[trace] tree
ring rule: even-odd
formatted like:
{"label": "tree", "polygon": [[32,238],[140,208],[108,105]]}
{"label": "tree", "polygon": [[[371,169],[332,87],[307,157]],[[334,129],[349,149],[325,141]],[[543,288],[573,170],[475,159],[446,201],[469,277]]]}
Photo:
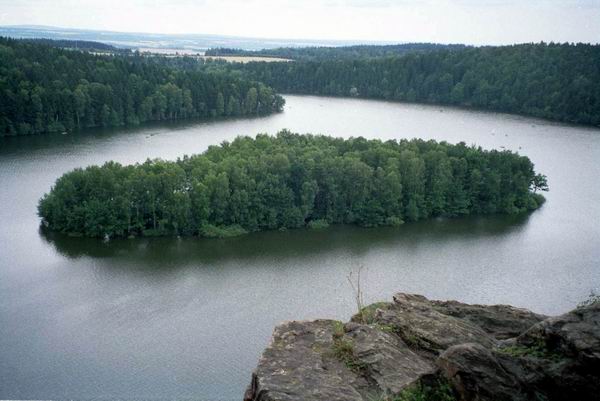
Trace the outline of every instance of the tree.
{"label": "tree", "polygon": [[244,106],[245,106],[245,113],[248,114],[255,114],[259,111],[257,110],[258,102],[258,93],[256,88],[255,87],[251,87],[248,91],[246,95]]}
{"label": "tree", "polygon": [[538,190],[543,191],[548,191],[549,189],[547,182],[547,178],[545,175],[541,174],[536,174],[533,178],[531,182],[531,186],[535,194]]}
{"label": "tree", "polygon": [[216,100],[216,112],[218,116],[222,116],[225,115],[225,102],[223,94],[220,92],[218,92]]}

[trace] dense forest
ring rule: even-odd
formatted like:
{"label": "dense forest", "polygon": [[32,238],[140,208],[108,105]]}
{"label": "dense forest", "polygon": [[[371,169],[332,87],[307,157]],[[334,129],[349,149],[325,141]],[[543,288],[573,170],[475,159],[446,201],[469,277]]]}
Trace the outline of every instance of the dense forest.
{"label": "dense forest", "polygon": [[[600,45],[532,44],[495,47],[469,47],[458,45],[413,44],[378,46],[286,48],[249,52],[232,49],[212,49],[215,54],[267,55],[292,58],[297,61],[286,63],[251,62],[246,64],[199,60],[191,57],[149,57],[132,51],[110,56],[95,55],[85,51],[64,50],[59,47],[73,47],[68,41],[16,40],[0,38],[0,136],[50,132],[61,132],[89,127],[131,125],[145,122],[196,117],[243,116],[262,115],[281,110],[285,101],[273,91],[292,93],[356,97],[452,105],[528,115],[572,123],[600,125]],[[98,46],[93,42],[79,42],[84,48]]]}
{"label": "dense forest", "polygon": [[346,139],[323,136],[301,135],[283,131],[276,136],[239,137],[232,142],[210,147],[205,153],[171,162],[151,159],[142,164],[123,166],[114,162],[72,171],[59,178],[50,192],[39,201],[39,214],[50,229],[66,233],[95,237],[141,235],[181,235],[224,236],[258,230],[321,226],[331,223],[351,223],[363,226],[396,225],[433,216],[453,216],[494,213],[517,213],[537,208],[545,199],[535,191],[547,189],[545,177],[536,173],[529,158],[506,151],[487,151],[461,143],[456,145],[419,140],[383,141],[360,138]]}
{"label": "dense forest", "polygon": [[128,49],[118,48],[109,44],[94,41],[76,40],[63,40],[40,38],[34,39],[22,39],[23,41],[37,44],[41,44],[59,48],[98,51],[108,51],[116,53],[122,52],[123,54],[132,51]]}
{"label": "dense forest", "polygon": [[169,67],[170,62],[161,62],[161,58],[148,58],[138,54],[109,56],[100,56],[86,52],[62,49],[43,43],[0,38],[0,136],[67,131],[86,127],[132,125],[150,121],[170,120],[195,117],[241,116],[263,115],[282,110],[284,100],[269,87],[242,77],[241,74],[222,69],[206,71],[201,68],[189,69]]}
{"label": "dense forest", "polygon": [[381,58],[362,58],[342,60],[298,61],[291,63],[270,63],[260,62],[240,64],[230,67],[246,71],[252,78],[272,86],[275,90],[288,93],[359,97],[403,101],[453,105],[527,115],[572,123],[600,125],[600,45],[547,44],[541,43],[509,46],[468,48],[460,50],[440,50],[417,53],[408,53],[402,56]]}
{"label": "dense forest", "polygon": [[331,47],[287,47],[252,51],[240,49],[224,48],[218,48],[208,49],[204,54],[208,56],[255,56],[285,58],[295,60],[310,61],[343,60],[363,58],[377,58],[402,55],[407,53],[424,52],[443,49],[450,50],[458,50],[467,48],[467,46],[459,44],[446,45],[442,44],[426,43],[407,43],[405,44],[383,45],[362,45]]}

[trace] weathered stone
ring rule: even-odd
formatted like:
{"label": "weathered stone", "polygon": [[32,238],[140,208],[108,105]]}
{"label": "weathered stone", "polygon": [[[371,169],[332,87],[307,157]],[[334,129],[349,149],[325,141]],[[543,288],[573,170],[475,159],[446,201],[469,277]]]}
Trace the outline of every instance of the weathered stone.
{"label": "weathered stone", "polygon": [[248,401],[343,401],[362,401],[363,399],[359,390],[368,386],[365,380],[349,369],[332,355],[334,327],[335,322],[330,320],[319,320],[312,322],[288,322],[276,327],[270,346],[264,351],[244,399]]}
{"label": "weathered stone", "polygon": [[431,301],[434,309],[444,314],[465,320],[479,327],[493,337],[499,340],[507,339],[518,336],[533,325],[549,317],[543,315],[537,314],[525,309],[517,308],[507,305],[474,305],[466,304],[455,301]]}
{"label": "weathered stone", "polygon": [[535,325],[518,337],[517,342],[524,345],[539,345],[541,341],[550,350],[559,352],[567,356],[571,356],[580,359],[586,363],[600,364],[600,304],[597,304],[577,309],[560,316],[549,318]]}
{"label": "weathered stone", "polygon": [[451,346],[463,343],[476,342],[488,347],[495,345],[497,341],[480,328],[468,321],[444,314],[434,309],[431,302],[423,296],[410,294],[395,294],[394,303],[386,308],[378,310],[374,319],[375,323],[392,328],[409,346],[422,353],[429,354],[432,359]]}
{"label": "weathered stone", "polygon": [[340,322],[325,320],[286,323],[276,328],[270,345],[264,352],[245,397],[245,401],[335,401],[339,400],[362,401],[376,399],[383,394],[394,395],[418,382],[422,384],[437,383],[440,375],[446,377],[462,401],[585,401],[600,400],[600,305],[591,305],[557,317],[547,318],[525,310],[503,305],[490,306],[468,305],[452,301],[431,301],[419,295],[396,294],[392,303],[378,303],[367,308],[365,313],[353,317],[353,321],[342,326]]}
{"label": "weathered stone", "polygon": [[412,351],[395,335],[382,330],[378,328],[365,325],[352,324],[347,327],[347,336],[352,340],[354,347],[354,355],[358,363],[364,366],[364,373],[368,379],[376,384],[378,393],[396,394],[417,381],[424,375],[433,374],[436,370],[435,366]]}
{"label": "weathered stone", "polygon": [[[528,374],[526,384],[537,391],[545,394],[549,400],[600,400],[600,304],[577,309],[557,317],[553,317],[535,325],[518,337],[516,343],[526,350],[531,349],[533,355],[528,359],[535,359],[535,368],[527,368]],[[523,359],[529,356],[525,355]]]}
{"label": "weathered stone", "polygon": [[490,350],[477,343],[469,343],[452,346],[439,356],[437,363],[443,374],[450,382],[462,401],[514,401],[527,399],[521,389],[520,384],[515,377],[505,371],[503,367],[494,356]]}
{"label": "weathered stone", "polygon": [[463,400],[545,400],[554,401],[585,400],[600,400],[600,306],[591,306],[572,311],[561,316],[547,319],[533,326],[514,341],[508,342],[496,350],[490,350],[475,344],[465,344],[451,347],[438,358],[438,364],[445,376],[449,378]]}

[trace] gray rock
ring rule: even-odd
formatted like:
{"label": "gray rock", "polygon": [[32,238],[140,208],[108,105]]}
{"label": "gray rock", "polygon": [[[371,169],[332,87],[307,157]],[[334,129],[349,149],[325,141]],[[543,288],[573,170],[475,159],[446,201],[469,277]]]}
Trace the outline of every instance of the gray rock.
{"label": "gray rock", "polygon": [[600,400],[600,304],[577,309],[557,317],[553,317],[535,325],[517,338],[516,345],[536,351],[533,356],[526,355],[520,359],[529,359],[529,367],[527,376],[526,385],[547,396],[548,400]]}
{"label": "gray rock", "polygon": [[392,328],[397,335],[412,348],[424,355],[428,354],[432,360],[440,353],[451,346],[463,343],[477,342],[487,347],[491,347],[496,344],[496,340],[479,327],[467,320],[444,314],[436,310],[428,299],[419,295],[398,293],[394,297],[394,303],[383,309],[378,310],[374,319],[375,323]]}
{"label": "gray rock", "polygon": [[285,323],[275,329],[271,344],[263,353],[245,396],[245,401],[364,401],[376,399],[382,395],[394,395],[417,383],[430,385],[446,377],[461,401],[575,401],[600,400],[600,305],[587,306],[557,317],[548,318],[525,310],[503,305],[488,306],[463,304],[455,301],[431,301],[420,295],[396,294],[392,303],[378,303],[367,308],[366,314],[357,315],[346,325],[330,320]]}
{"label": "gray rock", "polygon": [[523,401],[527,399],[522,390],[520,384],[516,378],[506,371],[494,356],[490,350],[476,342],[452,346],[439,356],[437,363],[443,374],[450,382],[462,401]]}
{"label": "gray rock", "polygon": [[543,315],[537,314],[525,309],[517,308],[507,305],[471,305],[462,303],[455,301],[431,301],[432,305],[434,309],[444,314],[457,318],[465,320],[483,329],[486,333],[499,340],[508,339],[519,335],[535,324],[549,318]]}
{"label": "gray rock", "polygon": [[596,304],[574,310],[561,316],[549,318],[535,325],[518,337],[517,343],[528,346],[543,344],[551,350],[559,352],[565,355],[580,359],[586,363],[600,364],[600,304]]}
{"label": "gray rock", "polygon": [[[287,400],[369,400],[382,394],[397,394],[406,387],[413,384],[424,375],[432,375],[436,370],[435,365],[426,361],[412,351],[395,335],[370,326],[353,323],[346,324],[343,334],[339,332],[340,323],[328,320],[320,320],[312,322],[289,322],[277,327],[270,345],[264,352],[245,396],[245,400]],[[343,341],[352,346],[351,355],[352,367],[334,353],[335,341]]]}
{"label": "gray rock", "polygon": [[569,401],[600,400],[600,305],[578,309],[558,317],[549,318],[534,325],[515,340],[499,348],[488,349],[476,344],[464,344],[451,347],[442,354],[437,361],[442,373],[448,378],[463,400],[485,400],[513,401],[530,400]]}
{"label": "gray rock", "polygon": [[271,343],[264,352],[254,373],[251,384],[246,393],[244,400],[251,401],[363,401],[360,390],[368,387],[367,382],[349,369],[332,354],[334,327],[335,322],[330,320],[319,320],[312,322],[290,322],[282,324],[275,329]]}
{"label": "gray rock", "polygon": [[435,366],[412,351],[395,335],[367,325],[351,324],[348,328],[347,336],[353,341],[355,358],[364,368],[364,373],[368,379],[376,384],[378,393],[391,394],[397,394],[407,387],[413,384],[423,376],[433,374],[436,370]]}

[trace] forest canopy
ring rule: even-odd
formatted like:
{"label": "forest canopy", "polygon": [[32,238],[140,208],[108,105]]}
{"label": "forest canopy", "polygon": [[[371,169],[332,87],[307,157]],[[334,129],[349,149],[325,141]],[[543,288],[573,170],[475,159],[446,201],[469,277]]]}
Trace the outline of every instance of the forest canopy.
{"label": "forest canopy", "polygon": [[[436,49],[386,57],[365,57],[345,58],[353,52],[326,48],[313,48],[304,55],[301,50],[294,50],[302,55],[293,63],[275,63],[255,62],[230,66],[247,72],[250,77],[271,86],[279,92],[303,94],[359,97],[414,102],[452,105],[527,115],[565,122],[600,126],[600,45],[576,44],[550,44],[541,43],[509,46]],[[338,59],[318,56],[320,51],[325,55],[338,52],[345,56]],[[373,48],[386,50],[386,46]]]}
{"label": "forest canopy", "polygon": [[81,51],[62,49],[42,41],[17,40],[0,38],[0,136],[67,131],[88,127],[134,125],[148,121],[158,121],[197,117],[214,117],[263,115],[282,110],[285,101],[270,88],[260,83],[241,77],[239,73],[222,70],[212,71],[173,68],[159,58],[150,60],[138,54],[103,56]]}
{"label": "forest canopy", "polygon": [[545,200],[536,190],[547,190],[545,176],[534,173],[534,166],[528,158],[508,151],[488,151],[461,143],[454,145],[416,139],[395,141],[368,140],[361,137],[348,139],[298,134],[283,131],[274,136],[239,137],[232,142],[210,147],[203,154],[184,157],[175,161],[149,160],[141,164],[126,166],[113,162],[72,171],[59,178],[50,192],[40,200],[38,211],[44,222],[51,230],[93,237],[143,235],[194,235],[220,237],[253,231],[305,227],[320,227],[329,223],[343,223],[367,226],[396,225],[435,216],[457,216],[473,214],[507,213],[513,214],[535,209]]}
{"label": "forest canopy", "polygon": [[465,49],[467,45],[455,44],[450,45],[430,43],[403,43],[405,44],[381,45],[360,45],[329,47],[330,46],[292,47],[284,47],[271,49],[255,50],[247,50],[231,48],[216,48],[208,49],[204,54],[208,56],[254,56],[284,58],[296,60],[309,61],[342,60],[364,58],[377,58],[402,55],[407,53],[422,52],[426,52],[443,49],[451,50]]}

